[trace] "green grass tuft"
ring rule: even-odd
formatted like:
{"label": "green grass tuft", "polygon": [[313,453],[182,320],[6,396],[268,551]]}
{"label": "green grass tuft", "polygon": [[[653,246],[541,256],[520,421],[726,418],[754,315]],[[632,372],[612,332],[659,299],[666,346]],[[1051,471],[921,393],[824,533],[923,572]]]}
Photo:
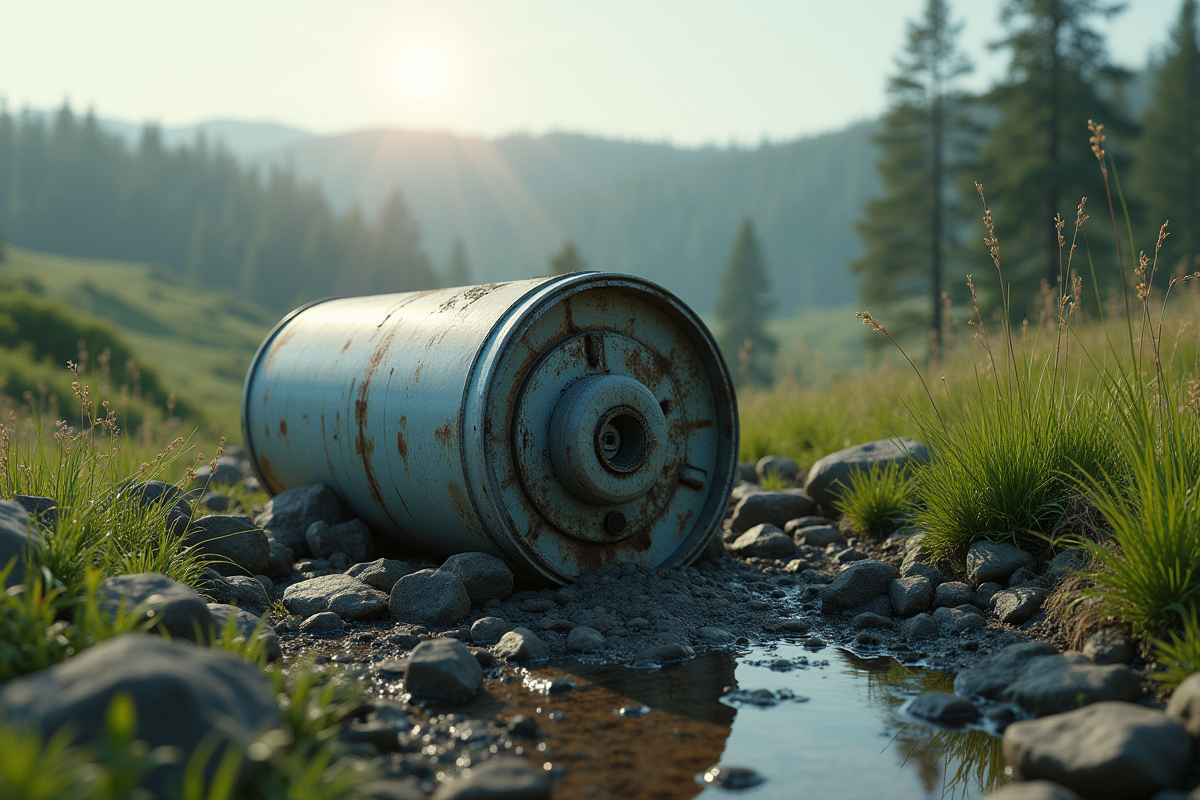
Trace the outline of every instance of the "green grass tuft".
{"label": "green grass tuft", "polygon": [[883,465],[873,465],[866,471],[856,471],[850,477],[848,486],[837,484],[835,491],[838,497],[834,504],[835,509],[848,520],[855,530],[865,534],[888,535],[900,525],[915,511],[916,481],[909,470],[895,462],[888,462]]}

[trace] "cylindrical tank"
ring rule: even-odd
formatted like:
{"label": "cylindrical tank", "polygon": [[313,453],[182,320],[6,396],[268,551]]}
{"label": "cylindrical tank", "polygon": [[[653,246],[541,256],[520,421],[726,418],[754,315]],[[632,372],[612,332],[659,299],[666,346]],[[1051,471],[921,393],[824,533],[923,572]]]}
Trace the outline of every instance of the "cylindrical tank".
{"label": "cylindrical tank", "polygon": [[334,488],[376,533],[439,555],[481,550],[502,557],[519,573],[561,583],[601,564],[633,561],[652,567],[683,566],[701,553],[721,521],[736,470],[739,443],[736,404],[731,378],[712,336],[694,313],[668,291],[642,278],[608,273],[574,273],[566,276],[420,292],[323,300],[300,308],[282,321],[261,345],[246,378],[242,409],[245,444],[264,487],[271,493],[320,482]]}

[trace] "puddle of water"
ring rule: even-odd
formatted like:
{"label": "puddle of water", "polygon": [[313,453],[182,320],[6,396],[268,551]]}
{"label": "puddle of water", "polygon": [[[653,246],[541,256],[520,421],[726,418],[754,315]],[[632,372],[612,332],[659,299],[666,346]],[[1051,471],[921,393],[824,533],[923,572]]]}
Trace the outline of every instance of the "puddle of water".
{"label": "puddle of water", "polygon": [[[638,798],[744,797],[758,800],[801,797],[855,798],[868,797],[976,799],[1004,779],[1000,741],[982,730],[944,731],[906,719],[900,706],[924,690],[950,690],[952,675],[903,666],[889,658],[863,659],[845,651],[826,649],[815,653],[796,644],[779,644],[741,654],[713,653],[654,672],[580,663],[558,664],[532,670],[529,676],[491,683],[470,714],[525,714],[536,717],[544,742],[527,754],[561,773],[555,796],[566,798]],[[760,785],[737,792],[705,785],[698,777],[717,764],[751,767],[765,779]],[[569,680],[578,687],[563,694],[540,694],[538,680]]]}

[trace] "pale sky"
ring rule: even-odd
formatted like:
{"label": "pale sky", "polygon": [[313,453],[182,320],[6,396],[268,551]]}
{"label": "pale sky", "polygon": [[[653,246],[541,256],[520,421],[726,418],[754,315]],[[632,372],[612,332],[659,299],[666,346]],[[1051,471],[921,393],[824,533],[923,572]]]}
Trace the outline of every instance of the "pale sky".
{"label": "pale sky", "polygon": [[[377,127],[431,128],[489,135],[564,130],[691,144],[749,144],[826,131],[879,114],[885,106],[884,84],[904,37],[905,21],[921,12],[922,0],[215,0],[0,0],[0,93],[10,108],[58,106],[64,99],[106,117],[174,126],[218,118],[274,121],[322,133]],[[1181,0],[1132,0],[1126,12],[1105,27],[1116,61],[1138,68],[1165,39]],[[979,66],[971,83],[980,88],[1003,73],[1005,61],[984,46],[1002,34],[997,17],[999,0],[956,0],[955,13],[967,24],[961,41]]]}

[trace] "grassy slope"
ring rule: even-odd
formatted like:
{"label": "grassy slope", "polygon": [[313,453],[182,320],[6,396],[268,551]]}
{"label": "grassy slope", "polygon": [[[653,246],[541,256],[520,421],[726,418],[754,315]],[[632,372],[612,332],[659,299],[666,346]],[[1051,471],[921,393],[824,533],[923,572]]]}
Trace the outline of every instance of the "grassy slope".
{"label": "grassy slope", "polygon": [[7,260],[0,268],[0,279],[5,284],[22,283],[67,306],[111,322],[129,340],[138,354],[162,376],[166,385],[201,408],[205,416],[231,440],[240,439],[239,409],[242,381],[253,353],[276,319],[275,314],[225,292],[204,289],[184,281],[167,269],[151,265],[61,257],[10,247]]}

